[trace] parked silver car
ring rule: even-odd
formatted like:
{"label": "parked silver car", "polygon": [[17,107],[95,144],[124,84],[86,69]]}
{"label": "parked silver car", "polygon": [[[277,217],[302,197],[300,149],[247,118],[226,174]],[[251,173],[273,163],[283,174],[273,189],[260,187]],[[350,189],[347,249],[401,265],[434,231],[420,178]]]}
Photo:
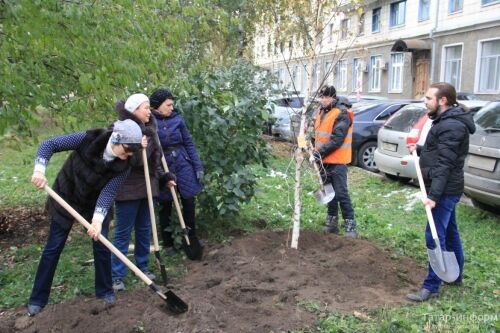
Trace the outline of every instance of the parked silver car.
{"label": "parked silver car", "polygon": [[[407,139],[410,135],[419,145],[424,143],[420,140],[422,136],[425,143],[425,137],[430,127],[430,121],[428,126],[425,126],[427,122],[427,110],[424,103],[413,103],[402,108],[387,120],[387,122],[380,128],[377,138],[377,148],[374,153],[374,159],[378,169],[385,174],[388,178],[406,181],[417,178],[414,162],[407,148]],[[425,128],[425,134],[421,135]]]}
{"label": "parked silver car", "polygon": [[476,132],[470,137],[469,154],[465,162],[465,192],[473,201],[475,205],[486,208],[495,208],[500,211],[500,100],[490,103],[477,112],[474,118],[476,125]]}
{"label": "parked silver car", "polygon": [[[417,178],[415,167],[412,156],[408,153],[407,144],[409,140],[421,146],[424,145],[427,135],[432,125],[432,120],[427,117],[427,110],[424,103],[414,103],[403,108],[390,118],[382,127],[378,133],[377,149],[374,154],[374,160],[379,170],[384,173],[388,178],[406,181]],[[477,101],[460,101],[461,104],[469,108],[470,112],[474,112],[480,108],[474,103]]]}
{"label": "parked silver car", "polygon": [[282,96],[271,98],[268,106],[271,110],[271,135],[287,141],[294,141],[296,135],[293,131],[291,121],[292,117],[297,114],[300,114],[304,105],[304,96],[291,95],[289,96]]}

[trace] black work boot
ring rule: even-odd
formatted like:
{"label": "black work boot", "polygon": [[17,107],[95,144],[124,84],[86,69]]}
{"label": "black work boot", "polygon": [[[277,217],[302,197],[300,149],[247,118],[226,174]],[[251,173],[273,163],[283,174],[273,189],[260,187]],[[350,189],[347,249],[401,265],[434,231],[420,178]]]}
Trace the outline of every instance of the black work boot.
{"label": "black work boot", "polygon": [[345,235],[346,237],[357,238],[358,236],[358,234],[356,228],[356,221],[353,219],[345,219],[344,222],[345,231]]}
{"label": "black work boot", "polygon": [[333,233],[337,234],[339,233],[338,218],[337,216],[329,215],[327,215],[325,223],[324,231],[328,233]]}
{"label": "black work boot", "polygon": [[415,302],[421,302],[429,300],[431,298],[436,298],[440,295],[439,294],[438,292],[432,292],[427,289],[423,288],[418,291],[419,292],[407,294],[407,299],[408,299]]}

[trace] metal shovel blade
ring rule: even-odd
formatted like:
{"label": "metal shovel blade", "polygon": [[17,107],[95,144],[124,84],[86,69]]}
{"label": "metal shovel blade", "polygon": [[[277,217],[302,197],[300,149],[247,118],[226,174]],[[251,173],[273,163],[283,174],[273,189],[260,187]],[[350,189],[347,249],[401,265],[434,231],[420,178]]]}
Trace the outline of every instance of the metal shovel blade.
{"label": "metal shovel blade", "polygon": [[325,205],[329,203],[335,196],[335,192],[333,187],[331,183],[328,183],[324,185],[322,189],[317,190],[315,193],[315,197],[318,202]]}
{"label": "metal shovel blade", "polygon": [[152,283],[148,286],[165,301],[168,309],[172,312],[176,314],[180,314],[186,312],[188,309],[188,305],[183,300],[170,290],[169,290],[165,293],[162,292],[158,286],[157,286],[153,283]]}
{"label": "metal shovel blade", "polygon": [[178,314],[186,312],[188,309],[188,305],[180,298],[170,290],[168,290],[165,294],[167,298],[166,301],[168,308],[174,313]]}
{"label": "metal shovel blade", "polygon": [[189,243],[188,245],[184,238],[183,238],[182,242],[182,246],[187,257],[191,260],[201,260],[203,256],[203,250],[204,248],[201,243],[197,237],[198,236],[189,236]]}
{"label": "metal shovel blade", "polygon": [[439,241],[435,240],[436,248],[434,249],[428,249],[429,262],[433,270],[440,279],[446,282],[450,283],[455,281],[459,276],[459,267],[455,253],[447,251],[442,251]]}

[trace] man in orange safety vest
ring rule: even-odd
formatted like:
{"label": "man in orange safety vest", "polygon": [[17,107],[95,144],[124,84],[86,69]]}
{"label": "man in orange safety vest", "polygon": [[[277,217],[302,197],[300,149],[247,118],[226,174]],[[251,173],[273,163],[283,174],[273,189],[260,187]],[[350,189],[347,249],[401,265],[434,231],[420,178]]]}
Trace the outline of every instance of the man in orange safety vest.
{"label": "man in orange safety vest", "polygon": [[352,135],[354,118],[350,103],[344,98],[337,98],[336,94],[336,90],[334,86],[326,86],[320,92],[320,109],[315,120],[315,125],[314,150],[311,156],[311,162],[316,162],[320,163],[324,183],[332,183],[335,192],[335,196],[328,204],[328,211],[324,231],[332,233],[339,233],[338,210],[340,204],[344,221],[345,235],[354,238],[358,236],[354,216],[354,212],[348,191],[347,180],[347,164],[351,162],[352,154]]}

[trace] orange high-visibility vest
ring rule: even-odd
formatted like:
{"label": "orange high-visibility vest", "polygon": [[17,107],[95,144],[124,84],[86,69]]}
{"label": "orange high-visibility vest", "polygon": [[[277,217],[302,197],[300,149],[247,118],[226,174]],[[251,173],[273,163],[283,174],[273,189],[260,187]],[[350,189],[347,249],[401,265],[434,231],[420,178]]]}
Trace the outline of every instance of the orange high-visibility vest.
{"label": "orange high-visibility vest", "polygon": [[[318,114],[315,121],[315,148],[317,152],[322,145],[330,141],[330,137],[336,120],[341,112],[341,110],[337,108],[333,108],[321,119],[324,112],[321,110]],[[340,147],[322,159],[323,163],[334,164],[347,164],[351,162],[352,158],[352,137],[354,118],[353,112],[349,108],[348,113],[351,121],[346,138]]]}

